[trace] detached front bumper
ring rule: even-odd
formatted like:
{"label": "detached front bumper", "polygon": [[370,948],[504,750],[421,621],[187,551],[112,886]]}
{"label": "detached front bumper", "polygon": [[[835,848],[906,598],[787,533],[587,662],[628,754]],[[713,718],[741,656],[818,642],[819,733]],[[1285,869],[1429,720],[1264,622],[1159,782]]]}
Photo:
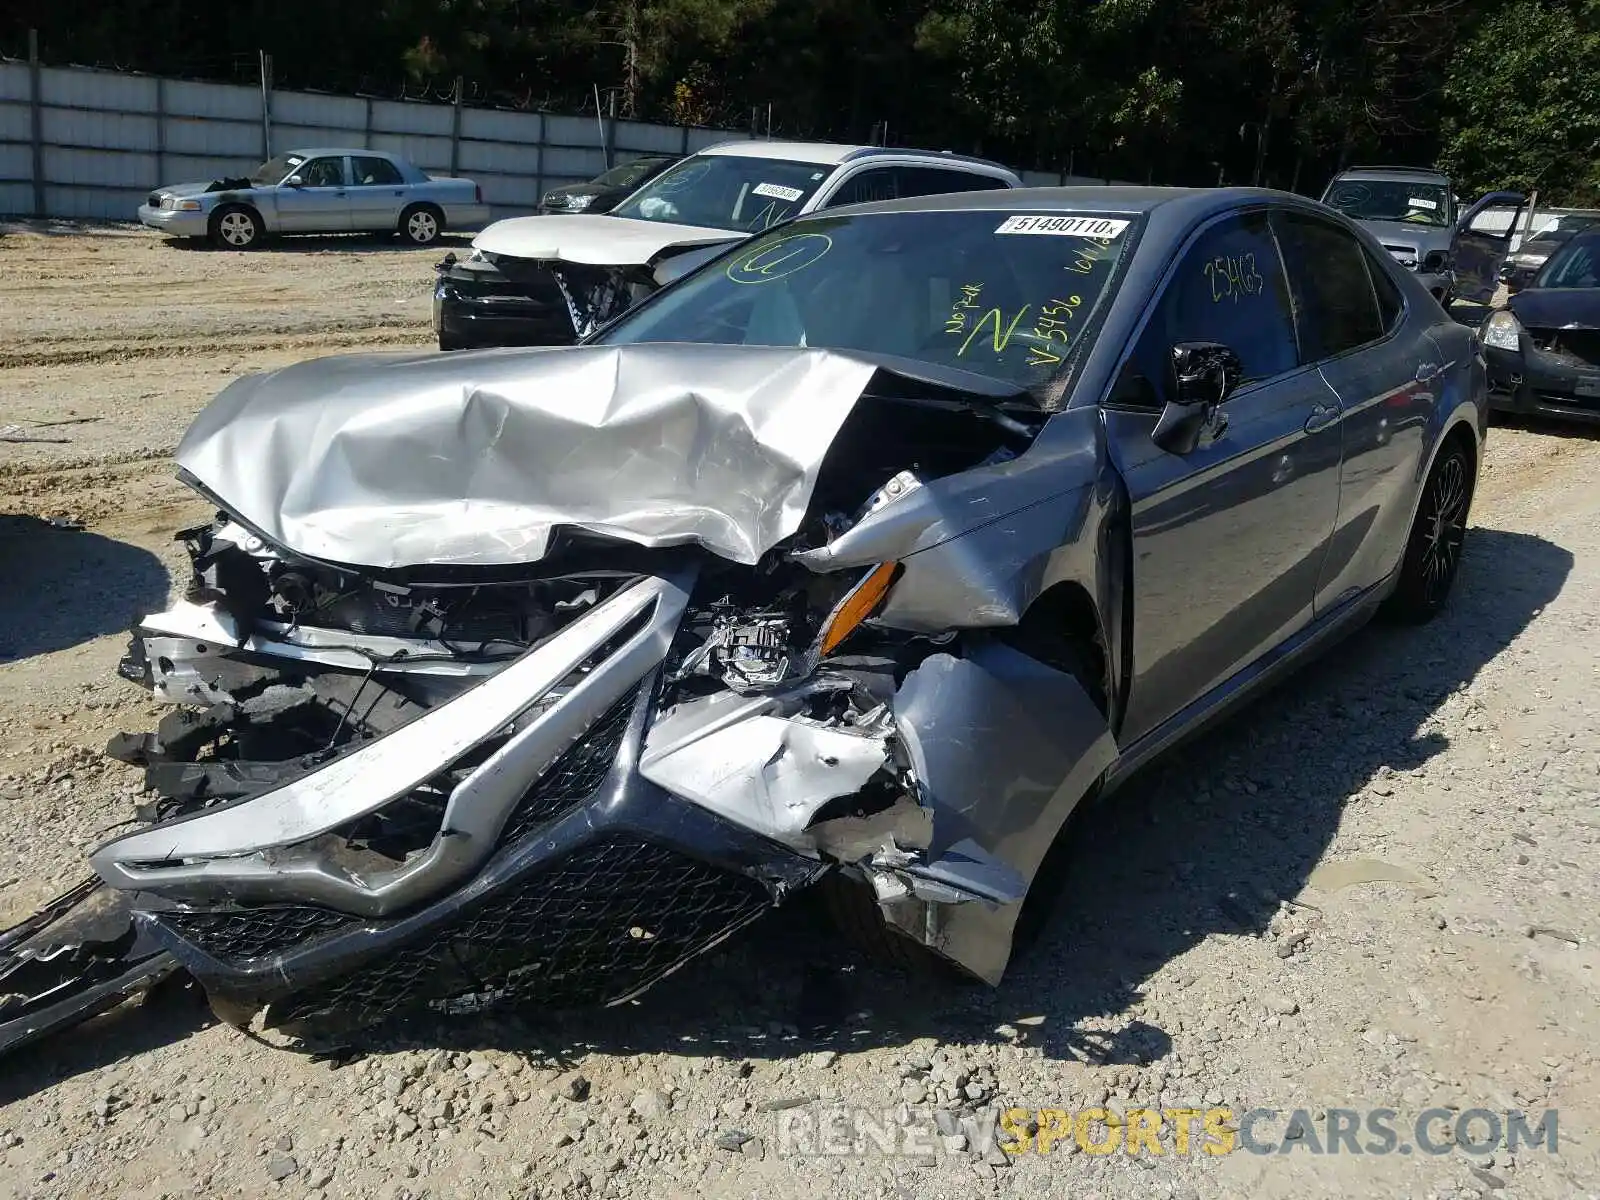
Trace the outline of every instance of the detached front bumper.
{"label": "detached front bumper", "polygon": [[198,978],[219,1008],[248,1013],[269,1006],[268,1022],[276,1026],[334,1028],[373,1023],[400,1009],[464,1012],[511,1000],[555,1008],[607,1005],[630,998],[747,924],[822,873],[825,867],[696,807],[643,780],[635,769],[652,696],[646,685],[612,716],[589,731],[527,795],[499,838],[492,858],[467,886],[395,918],[371,921],[315,905],[222,906],[187,912],[167,901],[138,897],[140,925]]}
{"label": "detached front bumper", "polygon": [[[92,857],[99,876],[130,896],[138,929],[192,971],[222,1010],[249,1013],[273,1004],[273,1023],[364,1024],[405,1006],[458,1010],[516,998],[553,1006],[615,1003],[630,997],[823,873],[824,864],[670,794],[638,773],[640,749],[655,705],[660,665],[677,630],[687,593],[681,581],[647,576],[497,672],[386,734],[232,798],[215,790],[211,805],[110,842]],[[169,699],[209,700],[203,689],[221,678],[216,660],[290,658],[296,669],[336,669],[338,651],[290,640],[281,630],[238,639],[223,613],[190,605],[148,620],[124,669]],[[446,774],[453,784],[434,835],[395,862],[364,857],[351,825],[402,807]],[[175,750],[186,712],[146,748]],[[383,677],[431,669],[398,661]]]}
{"label": "detached front bumper", "polygon": [[1586,367],[1545,353],[1527,345],[1524,335],[1524,348],[1518,352],[1485,346],[1489,371],[1490,405],[1493,410],[1524,415],[1539,415],[1586,421],[1600,421],[1600,365]]}
{"label": "detached front bumper", "polygon": [[158,208],[145,204],[138,208],[138,219],[144,225],[176,237],[205,237],[208,233],[209,215],[202,211],[183,211]]}

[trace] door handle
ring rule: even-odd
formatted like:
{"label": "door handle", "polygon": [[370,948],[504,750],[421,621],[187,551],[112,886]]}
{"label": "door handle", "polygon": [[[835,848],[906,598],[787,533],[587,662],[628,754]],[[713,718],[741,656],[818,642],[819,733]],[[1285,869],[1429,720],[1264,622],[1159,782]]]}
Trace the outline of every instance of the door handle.
{"label": "door handle", "polygon": [[1337,407],[1318,404],[1313,409],[1304,426],[1305,432],[1310,433],[1320,432],[1336,423],[1340,417],[1340,411]]}

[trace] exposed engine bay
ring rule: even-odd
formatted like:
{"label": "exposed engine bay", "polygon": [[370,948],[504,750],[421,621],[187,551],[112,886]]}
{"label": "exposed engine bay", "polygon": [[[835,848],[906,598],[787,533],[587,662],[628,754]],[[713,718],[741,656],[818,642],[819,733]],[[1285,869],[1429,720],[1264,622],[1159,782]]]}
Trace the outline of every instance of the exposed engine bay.
{"label": "exposed engine bay", "polygon": [[[964,559],[983,550],[943,513],[967,513],[996,529],[962,492],[1067,451],[1040,451],[1045,418],[1021,405],[844,360],[859,389],[815,463],[770,437],[761,444],[805,480],[792,529],[763,514],[686,529],[634,517],[633,530],[556,520],[520,562],[483,563],[475,550],[435,562],[351,564],[306,552],[305,542],[373,545],[370,525],[260,525],[246,513],[265,490],[221,480],[231,437],[248,438],[251,413],[234,410],[208,446],[192,431],[179,457],[192,482],[221,506],[213,523],[181,532],[194,572],[181,602],[140,620],[120,672],[175,707],[153,731],[113,737],[108,752],[145,772],[142,825],[94,854],[95,872],[130,905],[145,962],[186,967],[227,1018],[299,1030],[369,1025],[409,1006],[448,1014],[508,1001],[554,1006],[621,1003],[830,872],[849,878],[880,907],[886,928],[994,983],[1006,966],[1012,923],[1054,827],[1114,754],[1104,717],[1081,682],[982,631],[1008,625],[1006,590],[1041,583],[982,578]],[[950,552],[994,604],[940,584]],[[999,798],[990,792],[984,740],[1018,777]],[[36,1015],[71,978],[44,980],[14,1008]],[[292,471],[277,482],[288,514],[304,489]],[[257,447],[287,436],[281,405]],[[644,347],[658,356],[692,358],[705,347]],[[805,352],[762,352],[788,370]]]}

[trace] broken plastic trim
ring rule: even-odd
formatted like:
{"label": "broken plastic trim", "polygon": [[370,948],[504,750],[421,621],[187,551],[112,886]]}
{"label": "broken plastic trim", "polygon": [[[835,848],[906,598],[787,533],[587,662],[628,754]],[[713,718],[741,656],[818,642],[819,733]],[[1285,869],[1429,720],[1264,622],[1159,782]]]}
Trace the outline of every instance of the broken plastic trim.
{"label": "broken plastic trim", "polygon": [[92,877],[49,902],[37,913],[0,934],[0,1055],[104,1013],[179,970],[179,962],[133,926],[125,908]]}

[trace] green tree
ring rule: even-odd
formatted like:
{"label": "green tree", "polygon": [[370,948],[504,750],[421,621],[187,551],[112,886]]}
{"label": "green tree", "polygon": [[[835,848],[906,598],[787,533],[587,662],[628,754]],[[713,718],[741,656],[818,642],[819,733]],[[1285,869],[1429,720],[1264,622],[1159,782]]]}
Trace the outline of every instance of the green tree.
{"label": "green tree", "polygon": [[1600,201],[1600,0],[1512,0],[1486,17],[1454,61],[1445,90],[1442,161],[1470,189],[1538,188],[1544,197],[1578,203]]}

